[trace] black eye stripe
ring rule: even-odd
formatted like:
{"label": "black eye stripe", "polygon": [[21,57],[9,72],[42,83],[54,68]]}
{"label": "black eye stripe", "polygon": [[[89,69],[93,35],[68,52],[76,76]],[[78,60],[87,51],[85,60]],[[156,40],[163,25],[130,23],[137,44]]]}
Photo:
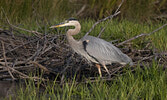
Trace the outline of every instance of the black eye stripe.
{"label": "black eye stripe", "polygon": [[68,21],[72,21],[73,20],[77,21],[77,19],[73,18],[69,18]]}

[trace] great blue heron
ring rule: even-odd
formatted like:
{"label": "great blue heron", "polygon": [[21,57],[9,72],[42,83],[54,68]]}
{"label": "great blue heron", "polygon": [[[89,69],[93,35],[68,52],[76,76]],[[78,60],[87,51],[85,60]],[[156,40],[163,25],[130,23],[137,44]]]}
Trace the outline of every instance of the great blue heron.
{"label": "great blue heron", "polygon": [[101,71],[100,67],[101,64],[109,75],[110,75],[110,73],[106,66],[107,64],[118,63],[122,64],[123,65],[128,64],[133,65],[133,63],[130,57],[123,53],[116,47],[110,43],[102,39],[96,37],[90,36],[85,36],[78,41],[73,38],[73,35],[75,35],[79,33],[81,28],[81,26],[79,22],[75,19],[71,19],[67,20],[63,23],[61,23],[57,25],[52,26],[49,28],[54,28],[68,26],[72,26],[76,27],[73,29],[69,29],[66,34],[69,44],[74,51],[79,54],[85,57],[87,60],[92,62],[95,63],[97,68],[101,78],[102,76]]}

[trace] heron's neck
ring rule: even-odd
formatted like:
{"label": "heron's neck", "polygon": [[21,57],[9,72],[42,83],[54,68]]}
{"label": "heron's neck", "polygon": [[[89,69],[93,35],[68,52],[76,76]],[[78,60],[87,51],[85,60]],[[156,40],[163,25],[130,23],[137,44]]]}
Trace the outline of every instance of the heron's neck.
{"label": "heron's neck", "polygon": [[75,25],[74,24],[75,28],[73,29],[69,29],[67,32],[66,37],[67,35],[67,39],[71,45],[71,43],[72,43],[76,44],[74,43],[77,43],[77,40],[74,39],[72,35],[75,35],[79,33],[81,28],[80,24],[79,23]]}
{"label": "heron's neck", "polygon": [[79,33],[81,29],[81,25],[78,23],[76,23],[72,26],[76,27],[74,29],[70,29],[67,31],[67,35],[71,36],[69,35],[75,35]]}
{"label": "heron's neck", "polygon": [[70,45],[76,45],[78,41],[74,39],[72,35],[70,34],[72,33],[68,33],[73,31],[69,31],[74,29],[69,29],[67,32],[66,37],[67,35],[67,39]]}

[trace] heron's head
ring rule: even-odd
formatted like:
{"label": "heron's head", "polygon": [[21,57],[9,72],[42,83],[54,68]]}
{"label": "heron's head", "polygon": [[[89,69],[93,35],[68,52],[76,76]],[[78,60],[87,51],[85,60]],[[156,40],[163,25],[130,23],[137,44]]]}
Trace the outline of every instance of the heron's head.
{"label": "heron's head", "polygon": [[68,26],[75,26],[79,23],[78,20],[71,18],[67,20],[66,21],[56,25],[51,26],[50,28],[54,28]]}

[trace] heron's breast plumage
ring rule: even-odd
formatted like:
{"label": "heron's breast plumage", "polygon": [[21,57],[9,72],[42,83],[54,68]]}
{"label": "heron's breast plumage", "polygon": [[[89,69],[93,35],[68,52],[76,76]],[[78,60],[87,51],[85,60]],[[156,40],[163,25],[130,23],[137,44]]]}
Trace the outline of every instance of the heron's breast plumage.
{"label": "heron's breast plumage", "polygon": [[[87,60],[95,63],[99,63],[93,56],[89,55],[87,51],[86,52],[87,41],[77,41],[73,39],[71,39],[70,38],[69,43],[71,47],[77,54],[81,55],[87,59]],[[72,38],[72,37],[71,36],[71,38]]]}

